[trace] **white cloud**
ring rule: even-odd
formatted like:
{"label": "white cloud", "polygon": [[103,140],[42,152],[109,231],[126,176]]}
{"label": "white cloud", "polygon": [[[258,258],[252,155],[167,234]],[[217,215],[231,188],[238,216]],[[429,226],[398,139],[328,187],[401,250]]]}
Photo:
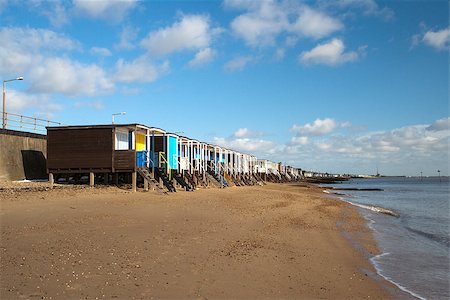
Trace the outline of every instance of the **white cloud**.
{"label": "white cloud", "polygon": [[23,74],[33,66],[39,63],[44,55],[50,55],[57,51],[69,51],[77,49],[80,47],[78,42],[52,31],[44,29],[22,28],[16,28],[4,28],[0,29],[0,39],[2,42],[0,45],[0,74],[4,76],[19,73]]}
{"label": "white cloud", "polygon": [[104,92],[109,92],[114,88],[114,84],[108,77],[104,70],[96,65],[92,64],[91,65],[83,64],[66,58],[52,57],[43,59],[39,64],[34,65],[29,71],[30,85],[31,92],[46,93],[61,93],[68,96],[85,95],[92,96]]}
{"label": "white cloud", "polygon": [[[291,146],[287,147],[290,151],[284,150],[278,156],[292,157],[294,164],[307,169],[319,170],[324,169],[329,171],[333,169],[343,172],[359,173],[361,172],[374,173],[376,164],[380,164],[381,170],[384,174],[416,174],[422,170],[426,173],[435,172],[436,168],[444,169],[448,172],[450,132],[450,122],[447,117],[436,121],[430,125],[412,125],[385,131],[379,131],[362,133],[335,134],[320,136],[309,136],[307,143],[303,136],[294,136],[291,140]],[[302,156],[304,161],[300,161],[296,156]],[[303,128],[298,127],[296,132]]]}
{"label": "white cloud", "polygon": [[135,43],[138,33],[138,29],[135,28],[130,26],[125,26],[120,33],[119,37],[119,41],[116,45],[115,43],[115,48],[122,50],[128,50],[132,49],[136,47]]}
{"label": "white cloud", "polygon": [[213,143],[226,148],[251,154],[257,154],[266,155],[274,152],[277,146],[274,142],[261,138],[263,134],[261,132],[255,131],[245,127],[237,129],[231,136],[225,138],[221,137],[214,137]]}
{"label": "white cloud", "polygon": [[62,34],[57,33],[53,31],[45,29],[10,27],[4,27],[0,29],[0,37],[2,40],[2,48],[7,48],[12,50],[21,51],[35,52],[41,49],[56,50],[74,50],[79,48],[80,46],[79,42],[69,38]]}
{"label": "white cloud", "polygon": [[201,50],[209,47],[213,37],[218,31],[218,29],[210,29],[209,19],[207,16],[197,15],[185,15],[177,22],[168,27],[151,32],[141,41],[141,45],[145,48],[152,54],[163,56],[175,52],[186,50]]}
{"label": "white cloud", "polygon": [[[360,55],[357,51],[344,52],[345,46],[342,40],[335,38],[327,43],[318,45],[314,48],[309,51],[305,51],[301,53],[299,57],[299,61],[304,64],[323,64],[333,66],[357,60]],[[364,51],[365,47],[359,49],[360,53]]]}
{"label": "white cloud", "polygon": [[439,50],[448,49],[449,49],[450,45],[450,26],[449,28],[445,28],[441,30],[434,31],[430,30],[425,33],[423,37],[423,42],[426,44]]}
{"label": "white cloud", "polygon": [[87,64],[78,62],[69,58],[68,54],[72,51],[77,50],[81,48],[80,43],[65,36],[46,29],[20,28],[4,28],[0,30],[0,40],[4,41],[0,45],[0,76],[5,77],[18,76],[22,75],[26,77],[26,84],[30,86],[30,92],[35,93],[61,93],[68,96],[85,95],[89,96],[101,93],[109,92],[113,90],[114,84],[109,77],[108,73],[98,66],[94,64]]}
{"label": "white cloud", "polygon": [[262,139],[242,138],[224,138],[214,137],[213,142],[214,144],[231,149],[248,153],[260,152],[269,153],[275,146],[274,142]]}
{"label": "white cloud", "polygon": [[307,145],[309,142],[309,138],[306,136],[296,136],[291,138],[291,143],[295,145]]}
{"label": "white cloud", "polygon": [[252,58],[249,56],[241,56],[228,61],[224,66],[225,70],[232,72],[233,71],[243,70],[246,66],[246,65],[252,61]]}
{"label": "white cloud", "polygon": [[314,38],[316,39],[328,36],[332,33],[340,30],[344,27],[342,23],[338,20],[327,15],[319,11],[314,10],[308,7],[304,7],[301,12],[296,22],[292,24],[291,31],[300,33],[305,36]]}
{"label": "white cloud", "polygon": [[104,56],[111,56],[112,54],[110,50],[106,48],[100,47],[92,47],[91,50],[92,53],[97,55]]}
{"label": "white cloud", "polygon": [[306,5],[293,2],[279,2],[267,0],[268,1],[225,1],[225,7],[243,10],[247,11],[236,17],[231,23],[231,28],[236,35],[241,38],[250,46],[274,46],[278,37],[282,34],[294,34],[298,36],[304,36],[316,39],[327,36],[334,32],[341,30],[344,26],[339,20],[330,16],[325,13],[312,8]]}
{"label": "white cloud", "polygon": [[49,97],[46,95],[37,95],[23,92],[12,89],[7,89],[6,106],[6,112],[19,113],[26,109],[36,109],[40,112],[52,112],[61,110],[62,106],[56,103],[50,101]]}
{"label": "white cloud", "polygon": [[263,134],[260,132],[253,131],[247,128],[240,128],[234,132],[233,136],[236,138],[254,138],[259,137]]}
{"label": "white cloud", "polygon": [[246,8],[250,10],[249,11],[235,18],[231,23],[231,27],[235,34],[245,40],[247,44],[251,46],[270,45],[274,45],[276,36],[288,27],[288,22],[286,12],[281,9],[274,1],[259,1],[257,5],[251,5]]}
{"label": "white cloud", "polygon": [[69,22],[69,18],[67,10],[65,6],[59,1],[40,1],[38,5],[40,13],[47,17],[52,25],[56,27],[60,27],[68,23]]}
{"label": "white cloud", "polygon": [[208,47],[197,52],[195,56],[188,64],[191,66],[198,66],[206,64],[212,61],[214,58],[216,54],[216,51]]}
{"label": "white cloud", "polygon": [[122,82],[151,82],[155,80],[162,75],[168,73],[170,69],[170,65],[168,61],[166,61],[159,65],[155,64],[148,60],[148,58],[142,56],[130,62],[127,62],[122,59],[119,59],[116,64],[116,72],[115,79]]}
{"label": "white cloud", "polygon": [[297,125],[295,124],[291,127],[291,131],[297,133],[299,133],[305,135],[324,135],[333,132],[337,127],[338,129],[338,124],[334,119],[328,118],[324,118],[326,119],[317,119],[312,123],[308,123],[302,126]]}
{"label": "white cloud", "polygon": [[[444,173],[448,173],[449,159],[449,147],[450,137],[449,118],[444,118],[429,124],[407,126],[384,131],[369,131],[356,133],[351,131],[337,134],[333,129],[350,126],[348,122],[343,123],[322,120],[301,126],[295,126],[293,131],[296,135],[303,132],[314,133],[306,136],[293,136],[287,144],[282,144],[257,137],[252,137],[248,128],[240,128],[228,138],[217,137],[213,138],[213,143],[235,150],[257,155],[258,158],[266,158],[273,161],[282,161],[294,166],[306,169],[343,173],[368,174],[375,173],[377,164],[380,168],[381,173],[388,175],[416,174],[422,171],[426,174],[436,174],[436,170],[440,169]],[[329,134],[322,135],[325,131]]]}
{"label": "white cloud", "polygon": [[426,129],[428,130],[435,131],[450,130],[450,117],[446,118],[445,118],[437,120],[432,124],[428,127]]}
{"label": "white cloud", "polygon": [[111,20],[115,22],[121,21],[128,12],[132,9],[137,6],[138,0],[96,0],[95,1],[89,0],[73,0],[73,6],[79,13],[84,14],[90,17],[94,18]]}

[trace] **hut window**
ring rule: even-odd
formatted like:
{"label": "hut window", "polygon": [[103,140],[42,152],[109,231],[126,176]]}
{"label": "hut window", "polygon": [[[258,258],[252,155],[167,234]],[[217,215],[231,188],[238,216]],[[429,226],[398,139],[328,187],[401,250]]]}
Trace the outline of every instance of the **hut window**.
{"label": "hut window", "polygon": [[128,130],[120,130],[116,129],[115,140],[115,150],[128,150],[129,148],[128,134]]}

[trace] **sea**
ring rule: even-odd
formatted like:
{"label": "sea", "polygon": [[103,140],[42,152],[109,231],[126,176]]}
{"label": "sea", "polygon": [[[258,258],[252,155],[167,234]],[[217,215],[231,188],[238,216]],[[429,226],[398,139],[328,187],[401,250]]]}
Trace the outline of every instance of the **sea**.
{"label": "sea", "polygon": [[[368,225],[373,231],[381,253],[371,259],[377,273],[397,286],[404,291],[420,299],[450,299],[450,184],[449,177],[379,177],[364,179],[352,179],[342,183],[330,184],[336,188],[378,189],[376,190],[329,190],[330,194],[335,192],[340,199],[359,207],[361,214],[366,218]],[[382,212],[393,213],[391,215]],[[326,184],[321,186],[331,186]]]}

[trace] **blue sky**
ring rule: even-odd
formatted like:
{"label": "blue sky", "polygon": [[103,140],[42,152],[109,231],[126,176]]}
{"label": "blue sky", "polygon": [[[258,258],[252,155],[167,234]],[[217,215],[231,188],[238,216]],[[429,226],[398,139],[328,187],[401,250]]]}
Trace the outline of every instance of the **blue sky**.
{"label": "blue sky", "polygon": [[449,60],[450,32],[447,1],[383,1],[363,0],[315,1],[57,1],[0,1],[0,75],[2,80],[23,76],[26,80],[7,83],[7,111],[48,118],[67,124],[103,124],[111,122],[111,113],[125,111],[127,115],[116,117],[117,122],[145,124],[246,152],[306,169],[343,173],[375,173],[377,166],[381,173],[389,175],[433,175],[449,173]]}

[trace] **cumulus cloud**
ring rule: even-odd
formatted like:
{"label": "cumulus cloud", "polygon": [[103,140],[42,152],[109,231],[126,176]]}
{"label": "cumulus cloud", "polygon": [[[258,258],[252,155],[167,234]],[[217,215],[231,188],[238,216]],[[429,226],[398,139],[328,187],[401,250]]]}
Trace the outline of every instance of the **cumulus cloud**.
{"label": "cumulus cloud", "polygon": [[[287,143],[283,144],[249,134],[251,130],[247,128],[241,128],[228,137],[217,137],[213,139],[214,143],[224,147],[248,153],[255,154],[260,158],[266,158],[273,161],[282,161],[294,166],[304,169],[319,170],[331,172],[360,174],[365,173],[374,173],[376,165],[380,165],[380,170],[383,174],[390,175],[414,174],[421,172],[434,174],[438,168],[444,172],[448,172],[449,149],[450,135],[449,118],[444,118],[429,124],[412,125],[381,131],[368,131],[355,133],[351,131],[338,132],[337,128],[348,126],[348,122],[341,123],[330,119],[326,119],[291,128],[291,132],[295,134]],[[298,134],[306,133],[310,134],[303,136]]]}
{"label": "cumulus cloud", "polygon": [[[442,169],[448,165],[448,154],[450,138],[450,126],[449,118],[444,118],[436,121],[429,125],[414,125],[397,128],[391,130],[360,133],[349,132],[345,134],[332,131],[325,135],[293,136],[291,142],[279,156],[283,155],[292,159],[293,164],[308,169],[329,171],[333,169],[342,172],[358,173],[360,172],[373,173],[375,165],[379,163],[384,174],[415,174],[423,169],[424,173],[435,172],[436,168]],[[294,133],[297,134],[304,130],[304,126],[296,126]],[[313,123],[308,128],[321,128]],[[302,157],[303,161],[296,157]],[[328,128],[333,128],[332,124]],[[331,131],[325,129],[322,131]]]}
{"label": "cumulus cloud", "polygon": [[277,35],[287,28],[288,24],[287,15],[278,4],[272,1],[256,1],[253,3],[246,6],[244,3],[232,3],[237,1],[232,1],[227,4],[229,7],[242,8],[246,8],[247,12],[236,17],[231,23],[231,28],[235,34],[245,40],[247,44],[251,46],[266,45],[270,45],[274,44]]}
{"label": "cumulus cloud", "polygon": [[227,138],[213,137],[213,143],[223,147],[247,153],[263,152],[270,152],[275,146],[274,142],[262,139],[240,138]]}
{"label": "cumulus cloud", "polygon": [[124,59],[119,59],[116,64],[116,71],[115,80],[123,82],[151,82],[155,80],[164,74],[168,73],[170,69],[170,65],[168,61],[164,61],[163,63],[159,64],[152,63],[147,57],[142,56],[130,62],[126,62]]}
{"label": "cumulus cloud", "polygon": [[449,28],[445,28],[440,30],[434,31],[430,30],[426,32],[423,36],[423,41],[425,44],[435,48],[435,49],[440,50],[449,49],[450,45],[450,26]]}
{"label": "cumulus cloud", "polygon": [[236,130],[231,136],[227,137],[214,137],[213,142],[214,143],[220,146],[235,150],[253,154],[264,154],[273,153],[277,146],[273,141],[266,140],[262,138],[262,132],[254,131],[248,128],[243,127]]}
{"label": "cumulus cloud", "polygon": [[32,1],[30,5],[35,5],[35,7],[39,13],[47,17],[51,24],[56,27],[61,27],[69,22],[69,14],[65,5],[60,1]]}
{"label": "cumulus cloud", "polygon": [[50,113],[61,110],[63,107],[59,104],[52,102],[47,95],[38,95],[34,94],[26,93],[12,89],[8,89],[7,94],[7,112],[11,112],[16,113],[20,112],[26,109],[37,109],[38,113],[45,112],[50,112]]}
{"label": "cumulus cloud", "polygon": [[323,64],[333,66],[345,63],[354,61],[358,59],[360,55],[364,51],[365,47],[360,47],[359,52],[353,51],[345,52],[345,46],[342,40],[336,38],[326,43],[317,45],[317,46],[309,51],[305,51],[301,53],[299,57],[299,61],[303,64]]}
{"label": "cumulus cloud", "polygon": [[118,1],[98,0],[93,1],[79,0],[73,0],[73,5],[76,11],[81,14],[85,15],[92,18],[104,19],[111,20],[116,22],[121,21],[128,12],[132,9],[137,6],[138,0],[122,0]]}
{"label": "cumulus cloud", "polygon": [[247,66],[247,64],[251,62],[252,60],[253,59],[249,56],[239,56],[225,63],[224,68],[226,71],[230,71],[230,72],[242,70]]}
{"label": "cumulus cloud", "polygon": [[304,4],[298,5],[293,2],[279,2],[267,0],[268,1],[225,1],[225,7],[230,8],[244,10],[246,11],[231,21],[231,28],[235,35],[241,38],[250,46],[272,46],[276,44],[276,39],[282,34],[293,34],[299,36],[304,36],[316,39],[327,36],[334,32],[341,30],[344,26],[339,20],[330,16],[325,13],[310,7]]}
{"label": "cumulus cloud", "polygon": [[69,58],[67,54],[73,51],[81,48],[80,43],[65,36],[46,29],[22,28],[2,28],[0,31],[0,38],[3,42],[0,46],[0,75],[7,77],[18,74],[27,74],[27,83],[30,87],[30,92],[39,93],[59,93],[70,96],[81,95],[87,95],[89,96],[110,91],[113,89],[114,84],[109,77],[107,73],[100,67],[94,64],[87,64],[78,62]]}
{"label": "cumulus cloud", "polygon": [[135,28],[130,26],[125,26],[121,31],[119,35],[119,39],[118,43],[116,43],[114,47],[117,49],[122,50],[128,50],[132,49],[136,47],[135,43],[138,33],[138,29]]}
{"label": "cumulus cloud", "polygon": [[234,132],[233,136],[236,138],[254,138],[262,136],[262,133],[260,132],[254,131],[247,128],[240,128]]}
{"label": "cumulus cloud", "polygon": [[294,124],[291,128],[291,131],[297,133],[297,134],[310,135],[324,135],[332,132],[337,128],[339,124],[333,119],[329,118],[324,118],[326,119],[317,119],[313,122],[312,123],[308,123],[302,126]]}
{"label": "cumulus cloud", "polygon": [[306,136],[296,136],[291,138],[291,143],[295,145],[307,145],[309,142],[309,138]]}
{"label": "cumulus cloud", "polygon": [[147,49],[152,54],[163,56],[175,52],[186,50],[201,50],[209,47],[213,36],[221,30],[210,28],[210,21],[207,16],[199,15],[185,15],[177,22],[168,27],[151,32],[140,42],[141,46]]}
{"label": "cumulus cloud", "polygon": [[436,131],[450,130],[450,118],[448,117],[449,118],[445,118],[437,120],[432,124],[426,128],[427,130]]}
{"label": "cumulus cloud", "polygon": [[30,88],[31,92],[48,93],[60,93],[68,96],[85,95],[91,96],[99,93],[111,91],[115,85],[109,78],[103,69],[94,64],[83,64],[66,58],[50,57],[42,60],[39,65],[35,65],[29,70]]}
{"label": "cumulus cloud", "polygon": [[316,39],[328,36],[332,33],[340,30],[344,27],[342,23],[338,20],[329,16],[324,13],[312,9],[308,7],[303,7],[299,16],[296,22],[291,25],[291,31],[296,32],[308,37],[311,37]]}
{"label": "cumulus cloud", "polygon": [[208,47],[199,51],[195,54],[195,56],[188,64],[193,67],[196,66],[198,66],[206,64],[212,61],[214,58],[216,54],[216,51]]}

